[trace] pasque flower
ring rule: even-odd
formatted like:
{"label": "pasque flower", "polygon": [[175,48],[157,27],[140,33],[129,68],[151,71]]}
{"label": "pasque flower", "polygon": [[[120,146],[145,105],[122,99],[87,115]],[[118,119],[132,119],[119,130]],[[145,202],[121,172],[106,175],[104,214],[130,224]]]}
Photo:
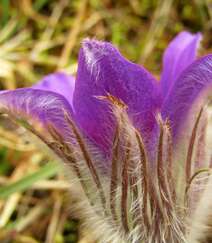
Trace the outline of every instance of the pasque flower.
{"label": "pasque flower", "polygon": [[[79,55],[78,68],[76,79],[64,73],[51,74],[31,88],[24,88],[11,91],[1,91],[0,96],[0,110],[17,121],[24,121],[25,127],[36,135],[67,165],[77,186],[75,197],[78,201],[76,209],[93,232],[98,242],[181,242],[208,242],[212,230],[211,226],[212,194],[210,178],[211,154],[208,136],[210,121],[207,122],[210,107],[209,103],[212,87],[212,54],[196,59],[196,53],[202,35],[182,32],[168,46],[163,57],[163,69],[160,82],[156,80],[146,69],[125,59],[112,44],[88,39],[84,40]],[[205,212],[200,215],[201,207],[204,203]],[[196,223],[200,224],[196,230]]]}

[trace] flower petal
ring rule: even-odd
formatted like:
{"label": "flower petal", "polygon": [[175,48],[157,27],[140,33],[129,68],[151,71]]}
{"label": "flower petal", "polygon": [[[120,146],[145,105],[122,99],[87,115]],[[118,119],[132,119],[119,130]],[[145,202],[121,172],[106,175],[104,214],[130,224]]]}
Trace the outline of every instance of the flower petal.
{"label": "flower petal", "polygon": [[199,45],[201,39],[201,35],[200,33],[194,34],[192,34],[188,32],[180,32],[182,33],[178,34],[176,38],[170,43],[168,47],[165,51],[163,58],[163,70],[161,78],[161,84],[162,92],[164,97],[167,95],[169,90],[180,75],[182,71],[194,61],[196,57],[196,52]]}
{"label": "flower petal", "polygon": [[[181,128],[184,123],[186,123],[186,119],[190,113],[192,108],[197,105],[202,105],[203,100],[201,99],[205,98],[205,94],[211,93],[212,83],[212,53],[196,61],[192,64],[185,70],[174,84],[164,102],[162,109],[162,115],[164,119],[168,118],[171,122],[171,126],[174,138],[178,137]],[[201,103],[199,100],[200,97]],[[199,101],[199,103],[196,102]]]}
{"label": "flower petal", "polygon": [[60,72],[52,74],[46,76],[40,81],[31,88],[38,89],[47,90],[55,92],[64,96],[69,102],[72,105],[73,94],[74,90],[75,80],[73,76]]}
{"label": "flower petal", "polygon": [[112,44],[106,42],[102,42],[94,40],[85,40],[79,55],[79,63],[76,81],[73,104],[77,120],[87,135],[99,146],[106,152],[110,151],[114,128],[114,123],[110,108],[107,103],[97,98],[97,96],[106,96],[108,93],[113,96],[123,101],[128,107],[128,113],[136,126],[141,132],[146,141],[150,141],[149,137],[156,125],[155,120],[154,113],[156,109],[156,103],[155,99],[156,95],[156,80],[142,67],[126,60]]}
{"label": "flower petal", "polygon": [[25,121],[33,127],[38,124],[45,128],[50,124],[56,127],[60,133],[64,138],[68,137],[68,130],[66,122],[64,118],[64,111],[71,116],[73,116],[72,108],[63,96],[50,91],[38,90],[30,88],[21,88],[23,89],[18,89],[11,91],[0,92],[0,111],[7,113],[11,115],[16,119]]}

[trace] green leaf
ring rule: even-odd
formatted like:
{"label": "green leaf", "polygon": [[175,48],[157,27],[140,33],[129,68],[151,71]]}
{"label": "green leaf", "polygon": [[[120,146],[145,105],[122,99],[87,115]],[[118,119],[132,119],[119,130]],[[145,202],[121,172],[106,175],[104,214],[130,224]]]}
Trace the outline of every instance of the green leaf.
{"label": "green leaf", "polygon": [[14,193],[23,191],[31,187],[35,182],[45,179],[49,178],[56,175],[61,168],[58,163],[49,162],[49,163],[43,166],[42,168],[35,172],[26,176],[19,180],[15,182],[8,185],[6,185],[1,188],[0,189],[0,199],[3,199],[8,197]]}

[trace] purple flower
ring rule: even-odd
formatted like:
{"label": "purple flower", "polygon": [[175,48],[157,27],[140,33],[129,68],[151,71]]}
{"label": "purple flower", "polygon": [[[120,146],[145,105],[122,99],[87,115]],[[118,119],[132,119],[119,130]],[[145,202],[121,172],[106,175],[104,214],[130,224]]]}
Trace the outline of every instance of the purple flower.
{"label": "purple flower", "polygon": [[[200,34],[191,34],[187,32],[182,32],[172,41],[166,50],[163,59],[163,71],[159,82],[144,68],[125,59],[114,46],[109,43],[92,40],[84,40],[79,55],[78,69],[76,79],[68,75],[61,73],[51,74],[31,88],[25,88],[0,93],[0,111],[7,113],[15,119],[27,122],[27,128],[38,136],[64,161],[70,166],[78,179],[91,206],[89,213],[96,216],[98,223],[104,224],[111,236],[98,232],[99,237],[103,239],[101,242],[134,242],[141,239],[145,242],[184,242],[187,231],[185,223],[183,219],[193,205],[190,201],[191,195],[187,196],[186,209],[183,209],[183,192],[189,190],[193,173],[202,166],[208,166],[208,160],[198,157],[198,166],[192,164],[195,154],[201,153],[197,137],[204,136],[206,129],[203,117],[207,116],[207,108],[202,108],[211,93],[212,83],[212,54],[208,55],[196,60],[196,52],[201,38]],[[98,225],[94,224],[93,230],[98,229]],[[119,237],[117,241],[113,235]],[[179,189],[180,182],[183,187]]]}

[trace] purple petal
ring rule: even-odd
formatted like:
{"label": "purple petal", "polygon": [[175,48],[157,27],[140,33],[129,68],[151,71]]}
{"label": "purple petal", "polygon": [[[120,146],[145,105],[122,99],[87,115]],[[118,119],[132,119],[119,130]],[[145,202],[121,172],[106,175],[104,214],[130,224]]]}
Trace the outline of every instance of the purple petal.
{"label": "purple petal", "polygon": [[38,90],[30,88],[25,88],[21,89],[17,89],[12,91],[0,92],[0,111],[10,114],[14,117],[19,120],[24,120],[32,126],[34,126],[38,123],[45,128],[49,123],[55,126],[64,138],[68,137],[68,128],[66,122],[64,118],[64,111],[71,116],[73,116],[72,108],[63,96],[50,91]]}
{"label": "purple petal", "polygon": [[146,142],[150,140],[150,134],[152,133],[156,126],[154,114],[156,109],[156,103],[155,99],[156,93],[156,81],[144,68],[129,61],[122,57],[118,50],[110,43],[93,40],[85,40],[79,55],[79,63],[76,81],[73,104],[77,120],[87,135],[100,147],[107,152],[110,150],[114,129],[114,123],[109,105],[96,97],[99,96],[106,96],[108,93],[122,100],[128,107],[128,112],[133,121],[135,126],[140,130]]}
{"label": "purple petal", "polygon": [[174,136],[174,138],[178,137],[182,126],[186,123],[188,116],[191,112],[191,109],[195,107],[199,109],[199,106],[203,104],[204,98],[208,97],[208,93],[212,94],[212,55],[210,54],[196,61],[187,68],[181,75],[175,83],[169,93],[164,102],[162,109],[162,115],[164,119],[166,118],[170,119],[172,131]]}
{"label": "purple petal", "polygon": [[164,97],[167,95],[169,90],[180,75],[182,71],[186,68],[195,60],[196,56],[196,52],[200,42],[201,38],[202,38],[200,33],[194,34],[192,34],[188,32],[180,32],[182,33],[178,34],[176,38],[170,43],[168,47],[165,51],[163,58],[163,70],[161,78],[161,84],[162,92]]}
{"label": "purple petal", "polygon": [[37,89],[52,91],[62,95],[68,100],[71,105],[72,105],[73,93],[74,92],[75,80],[73,76],[60,72],[52,74],[46,76],[39,82],[32,87],[32,88]]}

